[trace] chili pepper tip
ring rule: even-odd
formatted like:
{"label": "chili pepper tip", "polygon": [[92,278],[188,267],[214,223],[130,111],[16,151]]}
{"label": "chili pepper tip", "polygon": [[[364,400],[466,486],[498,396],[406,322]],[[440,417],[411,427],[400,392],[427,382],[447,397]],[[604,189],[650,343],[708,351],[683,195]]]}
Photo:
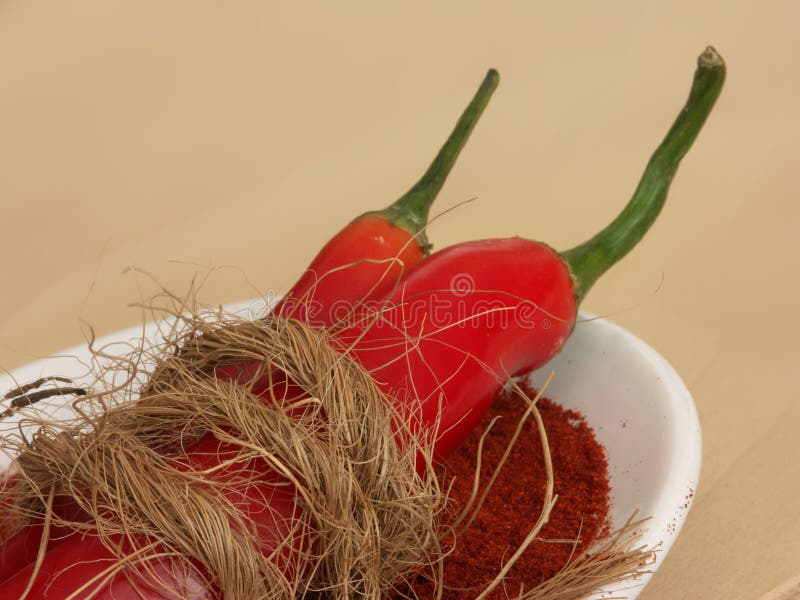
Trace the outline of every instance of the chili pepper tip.
{"label": "chili pepper tip", "polygon": [[721,56],[717,52],[713,46],[709,45],[698,58],[698,67],[703,68],[711,68],[724,67],[724,62]]}

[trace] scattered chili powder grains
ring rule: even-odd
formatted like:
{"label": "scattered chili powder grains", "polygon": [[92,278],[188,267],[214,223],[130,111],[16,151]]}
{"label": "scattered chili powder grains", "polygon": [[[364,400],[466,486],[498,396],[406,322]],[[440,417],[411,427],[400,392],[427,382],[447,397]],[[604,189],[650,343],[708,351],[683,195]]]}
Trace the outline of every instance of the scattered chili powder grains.
{"label": "scattered chili powder grains", "polygon": [[[549,399],[541,398],[537,404],[545,425],[553,463],[555,491],[558,499],[547,524],[510,571],[503,585],[498,586],[489,598],[516,598],[522,586],[527,590],[550,578],[568,562],[571,556],[579,556],[590,548],[597,538],[608,533],[609,492],[608,467],[604,448],[596,441],[593,431],[581,413],[565,409]],[[542,508],[546,482],[541,442],[535,420],[531,417],[471,527],[459,538],[455,549],[445,562],[445,600],[473,600],[498,573],[507,559],[515,552],[537,520]],[[503,393],[480,425],[446,463],[443,477],[445,486],[452,480],[451,498],[459,508],[470,497],[479,439],[493,417],[501,416],[484,441],[481,485],[485,485],[502,456],[527,404],[515,394]],[[430,583],[421,581],[413,587],[419,598],[432,597]],[[532,399],[536,391],[523,388]]]}

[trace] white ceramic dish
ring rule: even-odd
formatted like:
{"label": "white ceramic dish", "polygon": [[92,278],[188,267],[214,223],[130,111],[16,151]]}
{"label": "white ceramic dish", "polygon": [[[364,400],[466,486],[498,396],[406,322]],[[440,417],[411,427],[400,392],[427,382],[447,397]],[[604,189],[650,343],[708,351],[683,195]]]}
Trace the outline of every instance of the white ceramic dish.
{"label": "white ceramic dish", "polygon": [[[665,359],[633,334],[608,321],[582,313],[574,332],[559,355],[544,368],[530,375],[534,385],[541,384],[552,369],[556,373],[546,393],[563,405],[583,412],[608,452],[612,489],[612,520],[614,526],[622,525],[636,509],[641,516],[651,516],[642,543],[659,549],[652,572],[659,567],[681,529],[697,485],[701,462],[701,438],[699,422],[691,395],[682,380]],[[52,374],[74,377],[79,381],[85,375],[89,352],[84,345],[65,350],[55,357],[35,361],[0,377],[0,398],[10,387]],[[58,418],[68,418],[72,412],[57,398],[0,422],[0,435],[14,435],[24,414],[34,410]],[[110,343],[136,340],[143,332],[151,340],[157,340],[160,331],[154,323],[124,330],[96,340],[96,348]],[[248,301],[226,306],[229,311],[253,318],[264,313],[264,301]],[[647,575],[638,580],[624,583],[616,588],[618,596],[636,597],[652,575]],[[0,470],[5,470],[10,459],[0,453]]]}
{"label": "white ceramic dish", "polygon": [[[612,488],[612,521],[614,526],[622,526],[636,509],[640,516],[651,516],[641,543],[658,550],[650,573],[635,581],[627,582],[613,589],[630,599],[635,598],[661,564],[681,529],[692,502],[700,473],[702,450],[700,423],[691,394],[678,374],[660,354],[632,333],[606,320],[581,313],[578,324],[561,353],[543,368],[531,374],[533,385],[541,384],[552,370],[556,373],[545,393],[565,406],[582,412],[607,450]],[[605,598],[602,593],[593,598]]]}

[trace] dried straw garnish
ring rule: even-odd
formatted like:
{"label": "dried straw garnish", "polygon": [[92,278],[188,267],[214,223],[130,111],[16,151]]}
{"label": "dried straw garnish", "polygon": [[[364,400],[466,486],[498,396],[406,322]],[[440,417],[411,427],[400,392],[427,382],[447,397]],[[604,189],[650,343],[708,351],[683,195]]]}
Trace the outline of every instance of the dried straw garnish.
{"label": "dried straw garnish", "polygon": [[[407,408],[401,417],[361,367],[332,348],[324,335],[292,320],[272,318],[251,322],[217,311],[212,316],[178,301],[170,310],[174,325],[160,345],[138,347],[124,360],[96,351],[96,358],[108,358],[96,382],[115,380],[107,371],[122,373],[121,383],[89,393],[72,402],[80,418],[69,424],[31,417],[39,429],[30,440],[3,439],[4,450],[16,453],[22,485],[0,489],[0,507],[14,503],[21,517],[40,516],[47,523],[97,535],[119,560],[100,577],[90,581],[72,597],[89,599],[115,574],[134,575],[138,585],[180,598],[189,594],[175,583],[203,578],[225,598],[269,599],[310,598],[380,598],[407,587],[400,584],[426,570],[437,583],[435,598],[443,594],[442,565],[447,556],[441,541],[452,538],[453,529],[439,524],[447,500],[431,467],[420,477],[415,468],[419,456],[430,463],[431,442],[403,429],[409,415]],[[290,534],[266,546],[253,533],[253,524],[224,496],[223,485],[180,466],[180,450],[209,434],[236,447],[235,469],[240,482],[251,480],[267,467],[295,486],[302,515],[290,527],[305,543],[292,542]],[[642,524],[629,522],[590,554],[576,557],[554,578],[516,596],[518,600],[578,598],[643,572],[653,556],[649,549],[633,548]],[[275,398],[266,403],[252,391],[252,382],[275,368],[307,392],[303,398]],[[552,468],[546,451],[548,491],[541,515],[523,544],[478,598],[485,598],[503,582],[504,574],[544,526],[555,503]],[[54,495],[73,495],[95,523],[65,522],[50,511]],[[213,377],[215,368],[250,363],[262,365],[251,381],[235,383]],[[522,420],[534,416],[545,450],[548,442],[534,398]],[[480,497],[465,508],[460,523],[483,504]],[[165,578],[158,562],[181,575]],[[201,576],[190,561],[200,564],[205,574]],[[397,435],[406,442],[398,449]]]}
{"label": "dried straw garnish", "polygon": [[[621,582],[631,580],[631,588],[635,585],[635,578],[647,572],[647,568],[655,559],[653,549],[637,544],[644,532],[644,526],[647,519],[636,519],[633,514],[626,523],[607,537],[599,541],[591,552],[575,557],[557,574],[528,591],[522,591],[514,600],[579,600],[590,594]],[[618,593],[611,595],[604,595],[603,600],[613,600],[627,597]]]}
{"label": "dried straw garnish", "polygon": [[[29,515],[43,512],[53,493],[72,495],[95,520],[95,524],[52,522],[84,531],[96,527],[98,536],[120,557],[118,568],[127,572],[149,570],[148,584],[174,595],[176,582],[161,580],[153,567],[151,541],[160,542],[158,553],[191,569],[187,556],[200,563],[224,598],[288,598],[319,595],[328,598],[380,597],[406,573],[436,556],[442,495],[435,477],[416,475],[417,452],[429,453],[422,443],[398,449],[390,423],[396,415],[367,372],[332,349],[323,336],[294,321],[272,319],[250,322],[227,317],[210,321],[197,315],[183,316],[180,334],[163,345],[136,403],[122,403],[119,395],[134,395],[130,385],[111,395],[101,392],[87,395],[73,402],[82,417],[69,425],[42,421],[35,436],[21,445],[16,465],[24,481],[23,490],[7,489]],[[252,525],[223,494],[222,485],[180,467],[175,451],[210,433],[238,448],[237,476],[244,481],[269,468],[294,484],[303,512],[294,529],[314,541],[304,544],[283,543],[265,549],[252,533]],[[246,386],[213,377],[214,368],[256,362],[264,365],[257,376],[277,368],[308,392],[307,397],[265,403]],[[128,361],[130,383],[137,381],[141,355]],[[129,540],[140,558],[118,550],[120,535]],[[89,582],[77,597],[88,598],[104,581]],[[283,550],[293,548],[291,564],[278,568]],[[283,571],[308,574],[304,577],[287,578]]]}

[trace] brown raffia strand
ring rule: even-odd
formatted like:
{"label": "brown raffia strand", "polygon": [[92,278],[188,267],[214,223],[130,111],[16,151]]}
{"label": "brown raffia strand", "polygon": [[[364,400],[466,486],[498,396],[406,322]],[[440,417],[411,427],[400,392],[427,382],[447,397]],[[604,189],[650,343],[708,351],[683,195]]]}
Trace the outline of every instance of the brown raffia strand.
{"label": "brown raffia strand", "polygon": [[[192,570],[188,557],[199,562],[223,598],[380,598],[399,581],[440,555],[438,517],[444,498],[434,475],[418,476],[415,466],[418,452],[430,456],[430,446],[424,439],[397,448],[395,434],[411,440],[410,432],[397,431],[397,416],[369,375],[360,366],[332,349],[324,335],[296,322],[275,318],[252,322],[227,317],[213,320],[184,314],[180,334],[155,351],[155,365],[136,402],[123,404],[103,393],[91,394],[73,402],[84,416],[66,429],[62,423],[41,422],[35,436],[21,448],[16,465],[24,481],[20,503],[28,513],[41,512],[52,492],[74,495],[85,510],[95,517],[95,524],[65,523],[52,516],[53,524],[89,531],[92,527],[119,558],[118,570],[148,571],[147,584],[177,598],[174,581],[160,581],[151,559],[156,545],[161,556]],[[242,465],[266,464],[296,485],[298,502],[304,508],[296,533],[314,541],[304,545],[285,543],[295,550],[293,571],[310,575],[290,582],[269,558],[262,555],[250,525],[207,477],[177,468],[173,451],[188,446],[206,432],[238,447]],[[264,402],[247,387],[213,377],[215,367],[256,362],[282,371],[309,394],[301,400]],[[76,597],[89,599],[114,571],[88,583]],[[111,542],[118,533],[128,537],[136,552],[123,555]],[[139,379],[133,373],[143,361],[138,355],[129,361],[131,384]],[[252,477],[251,466],[244,466],[239,477]]]}
{"label": "brown raffia strand", "polygon": [[[624,525],[601,540],[591,552],[574,558],[551,578],[543,582],[530,590],[521,592],[514,600],[580,600],[593,593],[624,581],[629,582],[632,589],[635,585],[636,578],[648,572],[648,568],[655,560],[655,553],[653,549],[637,544],[644,532],[644,527],[647,519],[637,519],[634,513]],[[604,600],[614,600],[626,598],[625,591],[603,596]]]}

